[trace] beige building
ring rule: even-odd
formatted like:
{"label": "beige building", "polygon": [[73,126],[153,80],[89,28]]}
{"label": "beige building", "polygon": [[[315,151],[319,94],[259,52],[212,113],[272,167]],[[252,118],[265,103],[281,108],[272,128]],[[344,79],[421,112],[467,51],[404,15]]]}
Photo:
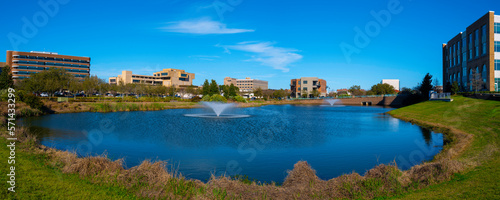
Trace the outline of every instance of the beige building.
{"label": "beige building", "polygon": [[156,72],[151,76],[147,75],[138,75],[134,74],[130,71],[122,71],[122,74],[115,77],[110,77],[107,81],[111,84],[119,84],[121,80],[125,84],[136,83],[140,84],[163,85],[168,87],[172,86],[177,87],[190,86],[192,85],[192,81],[195,77],[194,73],[188,73],[183,70],[168,68],[170,69],[163,69],[162,71]]}
{"label": "beige building", "polygon": [[252,79],[248,77],[244,79],[237,79],[229,77],[226,77],[224,80],[224,85],[229,85],[233,84],[235,86],[239,88],[240,92],[251,92],[258,88],[260,88],[263,90],[267,90],[268,88],[268,81],[259,80],[255,79]]}

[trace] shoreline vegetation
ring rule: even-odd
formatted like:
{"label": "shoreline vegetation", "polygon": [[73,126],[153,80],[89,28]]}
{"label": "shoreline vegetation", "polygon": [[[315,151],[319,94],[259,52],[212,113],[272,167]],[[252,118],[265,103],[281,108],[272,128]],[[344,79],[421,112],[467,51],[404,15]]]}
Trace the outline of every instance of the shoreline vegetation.
{"label": "shoreline vegetation", "polygon": [[[78,157],[72,152],[62,151],[46,147],[38,143],[36,137],[25,128],[18,128],[16,134],[19,139],[18,153],[20,161],[18,174],[19,191],[14,194],[2,190],[0,196],[6,198],[26,199],[39,198],[60,198],[69,197],[91,199],[140,199],[144,198],[167,199],[330,199],[334,198],[365,199],[384,197],[411,199],[446,198],[500,198],[499,145],[499,102],[454,96],[455,102],[442,102],[428,101],[388,112],[394,117],[444,133],[446,140],[443,149],[432,161],[422,163],[404,171],[399,170],[396,163],[383,164],[376,166],[362,175],[355,172],[347,174],[328,180],[322,180],[317,177],[316,173],[306,161],[297,161],[281,186],[274,183],[262,183],[243,177],[213,177],[206,183],[196,180],[186,179],[168,163],[163,161],[152,162],[147,160],[138,166],[125,170],[122,160],[111,160],[106,155],[85,157]],[[80,109],[73,109],[79,112],[87,112],[82,110],[95,108],[91,112],[131,111],[136,109],[183,108],[197,107],[197,103],[185,102],[172,102],[153,104],[141,107],[142,103],[133,103],[137,106],[125,107],[117,102],[106,106],[78,103]],[[65,109],[77,102],[45,105],[56,113],[64,113]],[[1,187],[7,188],[6,175],[0,178]],[[263,102],[253,104],[248,102],[244,107],[269,105]],[[0,145],[6,145],[7,141],[3,136],[0,140]],[[1,167],[1,172],[6,173],[7,168],[5,162]],[[2,150],[0,155],[7,157],[8,151]],[[28,116],[33,113],[25,112],[20,115]],[[19,108],[20,112],[26,108]]]}

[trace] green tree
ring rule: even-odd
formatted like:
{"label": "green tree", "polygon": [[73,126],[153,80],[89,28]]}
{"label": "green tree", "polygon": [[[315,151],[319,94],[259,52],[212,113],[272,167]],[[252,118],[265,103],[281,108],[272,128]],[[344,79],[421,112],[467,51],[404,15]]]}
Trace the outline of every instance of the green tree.
{"label": "green tree", "polygon": [[428,73],[427,73],[424,78],[422,82],[419,84],[418,89],[422,95],[422,96],[427,98],[429,94],[429,91],[431,91],[433,87],[432,82],[432,75],[431,75]]}
{"label": "green tree", "polygon": [[272,96],[275,98],[283,98],[287,96],[287,94],[285,90],[282,89],[274,91]]}
{"label": "green tree", "polygon": [[234,97],[238,95],[239,90],[240,89],[232,84],[229,86],[229,96]]}
{"label": "green tree", "polygon": [[70,79],[74,77],[67,73],[64,69],[58,68],[49,68],[51,69],[34,74],[32,74],[30,78],[24,79],[23,84],[26,90],[30,92],[40,93],[41,92],[47,92],[53,96],[56,91],[60,91],[63,89],[69,88]]}
{"label": "green tree", "polygon": [[457,94],[460,90],[460,88],[457,81],[454,81],[452,85],[451,86],[451,93],[453,94]]}
{"label": "green tree", "polygon": [[384,84],[380,83],[379,84],[373,85],[371,88],[371,92],[376,95],[389,94],[395,94],[395,90],[393,86],[385,83]]}
{"label": "green tree", "polygon": [[177,88],[176,88],[172,86],[167,88],[167,92],[169,96],[175,97],[176,91],[177,93]]}
{"label": "green tree", "polygon": [[11,88],[15,85],[14,84],[12,77],[11,71],[9,66],[7,65],[2,68],[0,76],[0,90]]}
{"label": "green tree", "polygon": [[198,90],[194,87],[196,86],[191,85],[190,87],[189,85],[186,89],[186,93],[194,95],[198,95]]}
{"label": "green tree", "polygon": [[220,85],[219,88],[221,88],[222,92],[223,92],[223,96],[227,99],[230,97],[230,93],[229,89],[230,90],[229,86],[224,85]]}
{"label": "green tree", "polygon": [[362,90],[361,89],[360,85],[354,85],[350,87],[348,91],[353,95],[356,96],[360,96],[365,95],[365,92]]}
{"label": "green tree", "polygon": [[257,98],[261,98],[263,95],[263,91],[259,86],[258,88],[254,90],[254,96]]}
{"label": "green tree", "polygon": [[210,84],[207,78],[204,82],[202,90],[202,94],[203,96],[208,95],[210,95]]}
{"label": "green tree", "polygon": [[68,90],[74,95],[74,99],[76,99],[76,94],[83,90],[82,83],[83,82],[79,80],[73,77],[73,78],[70,79],[69,84]]}
{"label": "green tree", "polygon": [[82,88],[85,93],[87,96],[91,96],[95,93],[100,89],[100,84],[102,83],[97,76],[93,75],[95,76],[89,76],[85,77],[82,84]]}
{"label": "green tree", "polygon": [[220,86],[218,86],[216,81],[212,79],[209,87],[210,89],[209,88],[210,93],[209,93],[211,96],[215,94],[220,94],[219,87]]}
{"label": "green tree", "polygon": [[413,92],[413,90],[411,88],[403,87],[400,92],[402,94],[412,94]]}
{"label": "green tree", "polygon": [[308,92],[307,90],[303,89],[301,94],[302,98],[308,98],[309,93]]}
{"label": "green tree", "polygon": [[311,94],[314,98],[315,96],[315,98],[320,96],[321,94],[322,93],[318,90],[313,90]]}

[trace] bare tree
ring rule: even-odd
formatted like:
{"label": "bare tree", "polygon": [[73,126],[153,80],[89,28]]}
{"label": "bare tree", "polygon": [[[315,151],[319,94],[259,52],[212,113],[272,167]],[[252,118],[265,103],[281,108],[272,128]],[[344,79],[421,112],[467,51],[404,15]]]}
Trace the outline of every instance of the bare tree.
{"label": "bare tree", "polygon": [[476,92],[482,88],[484,84],[481,77],[481,73],[478,73],[475,68],[470,71],[472,72],[471,76],[470,85],[471,85],[473,90]]}

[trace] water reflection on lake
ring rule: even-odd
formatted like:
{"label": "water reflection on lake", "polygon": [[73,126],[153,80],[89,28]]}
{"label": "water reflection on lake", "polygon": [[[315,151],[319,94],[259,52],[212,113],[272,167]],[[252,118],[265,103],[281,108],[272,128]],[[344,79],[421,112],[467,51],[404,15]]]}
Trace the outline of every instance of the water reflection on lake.
{"label": "water reflection on lake", "polygon": [[60,149],[75,150],[82,155],[94,155],[106,152],[112,159],[125,158],[126,167],[136,166],[145,159],[166,160],[176,165],[181,173],[189,178],[207,180],[211,173],[244,174],[262,181],[282,182],[287,175],[286,171],[292,169],[296,161],[307,160],[322,179],[328,179],[354,171],[361,174],[378,164],[397,160],[399,168],[406,169],[425,160],[429,160],[442,149],[443,139],[442,135],[383,114],[392,109],[379,107],[363,107],[349,106],[341,107],[277,105],[251,108],[235,108],[226,112],[251,116],[247,118],[229,119],[197,118],[187,117],[183,115],[210,112],[204,109],[182,109],[158,111],[102,113],[81,113],[50,115],[25,119],[21,122],[28,125],[39,134],[43,145]]}

